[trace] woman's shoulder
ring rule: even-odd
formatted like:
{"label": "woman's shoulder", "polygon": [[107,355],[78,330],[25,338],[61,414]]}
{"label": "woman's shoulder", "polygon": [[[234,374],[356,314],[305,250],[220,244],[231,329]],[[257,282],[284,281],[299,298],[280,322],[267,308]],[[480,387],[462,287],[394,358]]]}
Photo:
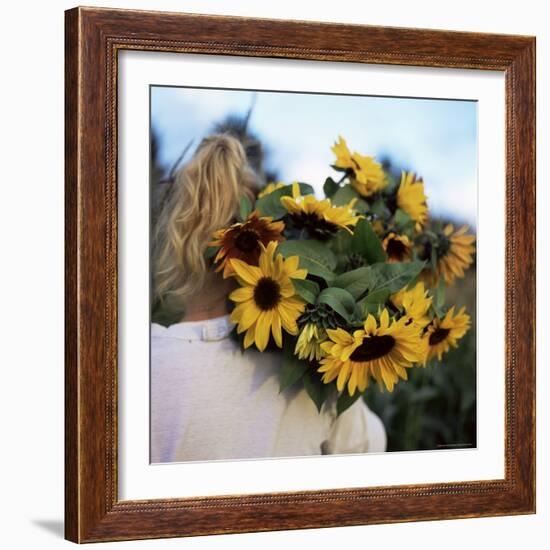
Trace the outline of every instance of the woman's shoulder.
{"label": "woman's shoulder", "polygon": [[194,341],[216,341],[225,339],[229,336],[233,328],[233,326],[228,315],[197,321],[185,321],[168,324],[163,324],[156,322],[151,322],[151,338],[161,338],[176,339]]}
{"label": "woman's shoulder", "polygon": [[[192,370],[194,365],[223,372],[225,376],[238,373],[242,376],[248,372],[252,378],[259,372],[276,374],[282,365],[282,353],[268,351],[261,353],[251,349],[243,351],[237,339],[232,333],[233,325],[230,321],[228,316],[205,321],[177,323],[166,327],[156,323],[151,324],[151,365],[154,370],[162,364],[175,367],[188,367],[187,371]],[[233,374],[226,369],[232,367]]]}

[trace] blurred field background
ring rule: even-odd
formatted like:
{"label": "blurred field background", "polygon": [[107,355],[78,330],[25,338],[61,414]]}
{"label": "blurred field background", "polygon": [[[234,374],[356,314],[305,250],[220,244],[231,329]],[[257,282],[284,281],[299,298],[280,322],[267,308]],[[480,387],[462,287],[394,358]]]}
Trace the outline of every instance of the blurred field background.
{"label": "blurred field background", "polygon": [[[456,228],[466,222],[475,233],[477,204],[477,110],[475,102],[462,101],[264,92],[212,90],[164,87],[153,87],[151,93],[151,219],[153,224],[176,169],[190,157],[202,138],[216,131],[229,131],[241,139],[251,163],[265,182],[299,180],[312,184],[318,196],[322,196],[322,186],[326,177],[334,174],[330,167],[333,157],[330,148],[340,133],[347,140],[351,149],[374,156],[396,175],[403,169],[412,171],[424,178],[431,218],[454,223]],[[476,271],[474,263],[464,279],[460,279],[446,291],[447,303],[465,306],[472,319],[472,328],[461,341],[459,348],[446,354],[442,363],[409,370],[409,381],[398,383],[392,394],[372,384],[365,395],[365,401],[381,418],[387,430],[389,451],[427,450],[476,446]]]}
{"label": "blurred field background", "polygon": [[460,342],[459,347],[448,352],[443,358],[442,362],[423,368],[409,369],[409,381],[397,384],[392,393],[381,391],[376,384],[368,388],[364,398],[369,407],[379,415],[386,427],[389,451],[428,450],[451,448],[468,448],[476,446],[476,318],[475,265],[470,268],[465,278],[457,281],[455,285],[447,290],[447,302],[454,304],[459,308],[465,306],[472,319],[472,327]]}

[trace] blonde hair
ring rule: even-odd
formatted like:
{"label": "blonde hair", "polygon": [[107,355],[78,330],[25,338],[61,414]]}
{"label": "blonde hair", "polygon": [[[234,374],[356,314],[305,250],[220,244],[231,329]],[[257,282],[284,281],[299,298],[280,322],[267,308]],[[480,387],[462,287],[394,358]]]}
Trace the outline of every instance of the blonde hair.
{"label": "blonde hair", "polygon": [[245,152],[239,140],[227,134],[215,134],[203,140],[192,158],[178,173],[167,201],[161,212],[153,235],[154,289],[154,299],[162,301],[168,296],[178,297],[185,304],[186,299],[202,288],[208,268],[205,251],[215,231],[229,225],[234,219],[238,211],[241,199],[245,195],[253,198],[259,180],[248,164]]}

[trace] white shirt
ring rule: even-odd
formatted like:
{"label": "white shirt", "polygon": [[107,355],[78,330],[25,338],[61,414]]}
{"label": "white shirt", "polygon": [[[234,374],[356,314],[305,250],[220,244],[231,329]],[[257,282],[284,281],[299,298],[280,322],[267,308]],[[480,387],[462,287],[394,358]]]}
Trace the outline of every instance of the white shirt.
{"label": "white shirt", "polygon": [[204,460],[279,457],[351,453],[382,452],[386,447],[386,435],[381,420],[360,399],[337,418],[334,403],[324,405],[320,413],[303,388],[291,388],[280,393],[278,375],[282,359],[280,353],[250,351],[242,352],[237,343],[228,337],[232,327],[228,315],[207,321],[177,323],[168,327],[153,324],[151,334],[151,462],[158,463]]}

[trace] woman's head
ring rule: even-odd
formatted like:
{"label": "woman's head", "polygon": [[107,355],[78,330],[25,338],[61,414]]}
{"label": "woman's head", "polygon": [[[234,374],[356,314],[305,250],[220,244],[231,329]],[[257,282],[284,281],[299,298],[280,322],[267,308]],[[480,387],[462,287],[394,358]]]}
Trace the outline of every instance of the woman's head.
{"label": "woman's head", "polygon": [[208,268],[204,255],[207,245],[215,231],[230,224],[236,216],[242,196],[253,198],[258,186],[257,176],[251,169],[239,140],[227,134],[216,134],[204,139],[191,159],[178,173],[169,197],[160,215],[154,234],[154,276],[155,298],[161,300],[170,295],[179,297],[184,301],[202,287]]}

